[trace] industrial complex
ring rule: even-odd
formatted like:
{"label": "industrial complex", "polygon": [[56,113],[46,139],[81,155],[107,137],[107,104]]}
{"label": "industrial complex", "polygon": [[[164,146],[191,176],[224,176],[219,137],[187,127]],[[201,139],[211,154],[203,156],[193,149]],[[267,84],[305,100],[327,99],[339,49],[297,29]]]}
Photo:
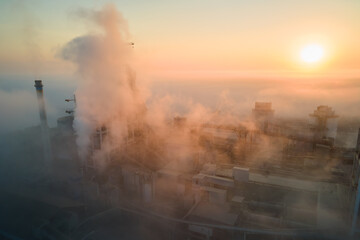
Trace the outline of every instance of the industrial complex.
{"label": "industrial complex", "polygon": [[[128,122],[126,129],[127,133],[120,143],[113,141],[111,132],[116,130],[105,123],[98,126],[92,133],[86,156],[80,159],[76,146],[76,133],[73,127],[76,114],[76,99],[66,99],[74,102],[74,109],[68,111],[69,115],[58,119],[56,128],[49,128],[47,124],[42,80],[35,80],[40,114],[40,127],[33,130],[42,133],[38,135],[42,142],[36,147],[41,150],[36,157],[42,160],[37,163],[41,178],[29,178],[27,187],[8,191],[17,196],[26,197],[43,204],[27,216],[34,217],[31,229],[21,239],[75,239],[360,239],[360,163],[360,131],[353,129],[353,133],[340,125],[336,111],[329,106],[314,106],[314,111],[302,120],[289,120],[276,117],[276,107],[270,102],[256,102],[248,120],[252,124],[224,124],[214,121],[194,125],[189,123],[186,117],[176,116],[167,122],[166,134],[161,134],[144,121],[146,110],[139,112],[136,119]],[[347,134],[357,135],[357,145],[345,144],[342,137]],[[5,235],[12,240],[10,232]]]}

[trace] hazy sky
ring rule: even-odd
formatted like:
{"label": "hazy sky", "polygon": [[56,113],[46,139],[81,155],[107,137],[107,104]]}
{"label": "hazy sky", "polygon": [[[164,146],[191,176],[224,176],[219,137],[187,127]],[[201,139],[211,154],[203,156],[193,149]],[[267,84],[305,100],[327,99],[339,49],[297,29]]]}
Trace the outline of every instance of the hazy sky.
{"label": "hazy sky", "polygon": [[[255,74],[251,71],[261,69],[263,73],[254,73],[260,76],[275,72],[283,76],[308,73],[334,74],[356,76],[360,69],[360,0],[342,0],[262,1],[258,0],[246,1],[231,0],[227,1],[211,0],[179,1],[113,1],[128,21],[133,40],[136,44],[136,51],[143,63],[154,71],[169,72],[199,71],[205,76],[211,71],[225,71],[246,76]],[[0,28],[1,32],[0,55],[0,69],[2,73],[16,73],[35,70],[34,74],[55,73],[64,73],[64,69],[69,70],[69,65],[54,57],[57,49],[72,38],[86,32],[89,27],[79,21],[72,14],[78,7],[99,8],[109,1],[98,0],[60,1],[33,0],[29,1],[0,1]],[[316,43],[323,46],[325,54],[323,61],[315,66],[302,63],[299,58],[299,50],[308,43]],[[31,59],[41,62],[40,66],[35,66]]]}
{"label": "hazy sky", "polygon": [[[185,95],[206,104],[225,92],[241,107],[246,105],[246,111],[250,111],[254,101],[260,100],[272,101],[277,113],[285,115],[296,112],[300,106],[305,106],[299,115],[304,116],[319,104],[330,104],[341,114],[360,115],[359,107],[360,77],[360,1],[356,0],[276,0],[222,1],[218,0],[160,1],[131,0],[133,1],[112,1],[127,20],[132,40],[135,44],[134,52],[137,64],[136,69],[139,75],[160,82],[151,86],[154,93],[164,94]],[[46,93],[51,126],[55,124],[56,117],[63,115],[66,105],[62,100],[76,90],[75,67],[57,56],[60,49],[71,40],[94,30],[94,27],[78,18],[74,12],[81,8],[99,9],[110,1],[94,0],[75,0],[52,1],[40,0],[22,1],[0,0],[0,7],[0,112],[5,113],[0,120],[0,134],[2,129],[12,129],[4,126],[10,125],[14,128],[38,123],[33,78],[42,78],[46,83]],[[299,57],[301,49],[308,44],[315,44],[323,46],[324,56],[320,62],[313,64],[304,63]],[[192,84],[178,83],[189,79]],[[211,81],[204,85],[201,81]]]}

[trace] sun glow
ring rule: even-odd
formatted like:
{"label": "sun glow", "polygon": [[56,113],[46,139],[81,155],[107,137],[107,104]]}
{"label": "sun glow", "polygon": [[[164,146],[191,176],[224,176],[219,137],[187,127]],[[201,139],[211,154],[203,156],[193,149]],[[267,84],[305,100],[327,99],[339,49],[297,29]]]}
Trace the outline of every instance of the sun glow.
{"label": "sun glow", "polygon": [[300,53],[300,56],[303,61],[307,63],[314,63],[318,62],[323,58],[324,52],[323,47],[319,45],[315,44],[310,44],[312,45],[308,45],[303,48]]}

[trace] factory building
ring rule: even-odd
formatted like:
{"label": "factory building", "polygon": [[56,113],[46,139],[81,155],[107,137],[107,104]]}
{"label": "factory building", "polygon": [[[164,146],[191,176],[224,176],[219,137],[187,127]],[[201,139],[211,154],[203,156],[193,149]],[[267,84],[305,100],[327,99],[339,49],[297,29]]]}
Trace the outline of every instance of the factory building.
{"label": "factory building", "polygon": [[358,132],[358,137],[354,155],[353,167],[352,170],[350,186],[350,206],[351,228],[351,234],[354,236],[360,236],[360,128]]}
{"label": "factory building", "polygon": [[[129,121],[123,143],[108,151],[107,144],[111,143],[112,128],[105,124],[95,129],[92,135],[87,158],[81,164],[82,174],[79,178],[71,177],[67,182],[66,192],[73,191],[69,195],[88,209],[101,208],[100,217],[112,209],[121,209],[131,215],[149,219],[162,225],[158,230],[162,233],[169,229],[175,233],[162,239],[325,239],[329,237],[336,239],[348,239],[359,236],[359,204],[360,200],[359,177],[360,173],[359,160],[360,132],[356,149],[342,148],[331,145],[328,140],[336,136],[336,125],[328,122],[338,117],[330,107],[320,105],[310,117],[316,120],[310,127],[306,122],[284,122],[275,118],[271,103],[257,102],[251,114],[255,121],[256,129],[247,124],[227,125],[209,122],[193,128],[185,118],[177,116],[168,122],[168,138],[161,137],[152,129],[141,121]],[[58,119],[57,135],[53,141],[58,142],[62,140],[74,145],[76,136],[72,127],[73,115]],[[91,227],[84,232],[74,231],[81,236],[86,236],[93,231]],[[56,147],[55,153],[62,152],[61,162],[70,158]],[[316,131],[316,137],[304,133]],[[179,141],[186,132],[186,141]],[[311,148],[316,143],[316,149]]]}
{"label": "factory building", "polygon": [[[351,160],[347,154],[349,150],[335,148],[319,137],[314,138],[310,135],[297,135],[293,133],[312,131],[306,123],[302,123],[291,129],[291,124],[281,124],[274,119],[274,111],[271,107],[271,103],[256,103],[252,113],[260,127],[256,129],[251,129],[241,125],[220,125],[213,123],[206,123],[194,131],[188,126],[186,118],[176,117],[169,123],[174,135],[187,130],[199,146],[187,149],[188,155],[179,157],[171,154],[171,150],[164,151],[154,146],[180,150],[184,148],[180,142],[168,143],[166,139],[158,139],[152,130],[140,130],[143,126],[139,125],[125,137],[126,143],[121,149],[107,156],[108,169],[95,168],[91,173],[93,181],[97,186],[98,198],[107,198],[113,207],[131,202],[142,211],[165,215],[175,221],[187,222],[186,230],[197,236],[210,239],[227,238],[239,235],[248,239],[267,236],[289,238],[298,236],[293,232],[303,231],[305,238],[312,236],[319,237],[340,234],[352,234],[347,227],[350,222],[343,223],[344,210],[350,203],[349,187],[350,181],[346,176],[351,172]],[[319,106],[310,117],[317,119],[317,136],[323,136],[328,139],[334,136],[334,125],[328,121],[338,117],[330,107]],[[92,152],[101,151],[101,147],[111,130],[101,126],[94,134]],[[292,235],[281,231],[264,232],[260,229],[285,229],[293,231]],[[317,150],[312,149],[313,143],[317,143]],[[152,141],[142,141],[145,136]],[[357,200],[353,196],[353,207]],[[354,165],[352,169],[360,169]],[[330,229],[328,233],[322,229]],[[357,211],[355,206],[352,211]]]}

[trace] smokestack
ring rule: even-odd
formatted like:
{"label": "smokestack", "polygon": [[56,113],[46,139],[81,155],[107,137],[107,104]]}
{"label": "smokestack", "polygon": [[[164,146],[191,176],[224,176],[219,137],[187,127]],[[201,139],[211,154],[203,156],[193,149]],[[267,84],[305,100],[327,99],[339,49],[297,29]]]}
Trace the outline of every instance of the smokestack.
{"label": "smokestack", "polygon": [[41,80],[35,80],[35,87],[37,95],[39,108],[40,123],[42,138],[43,147],[44,161],[45,167],[47,171],[51,172],[52,170],[52,157],[53,159],[52,152],[48,127],[47,120],[44,98],[43,93],[43,85]]}

